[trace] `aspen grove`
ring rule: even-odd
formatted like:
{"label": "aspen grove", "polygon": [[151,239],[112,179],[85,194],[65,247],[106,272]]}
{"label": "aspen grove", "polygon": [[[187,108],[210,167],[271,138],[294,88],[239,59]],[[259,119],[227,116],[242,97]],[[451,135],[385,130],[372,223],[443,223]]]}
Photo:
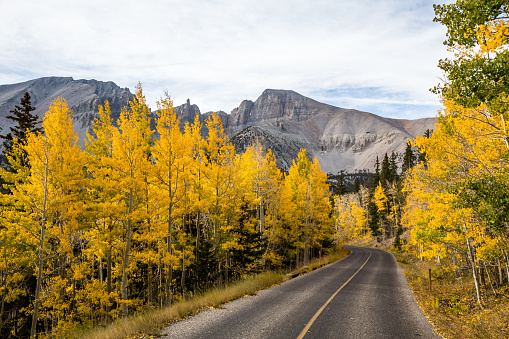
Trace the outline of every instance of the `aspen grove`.
{"label": "aspen grove", "polygon": [[[333,226],[329,193],[325,175],[316,160],[310,161],[303,149],[287,175],[278,168],[272,151],[262,152],[261,145],[252,145],[244,154],[237,154],[223,131],[220,119],[214,114],[202,125],[197,117],[194,123],[181,126],[168,96],[161,99],[153,123],[139,84],[134,99],[122,112],[118,121],[113,121],[108,103],[101,106],[86,141],[86,150],[81,149],[71,123],[72,114],[64,98],[56,98],[46,113],[42,124],[43,132],[28,132],[26,140],[13,139],[12,150],[5,155],[10,167],[1,169],[2,186],[0,222],[0,336],[34,337],[42,333],[61,336],[79,326],[101,326],[117,319],[153,308],[164,307],[184,297],[269,269],[283,269],[304,264],[333,247]],[[208,137],[202,137],[202,127],[208,129]]]}
{"label": "aspen grove", "polygon": [[[465,274],[471,275],[473,283],[465,288],[471,289],[480,309],[484,307],[483,294],[504,295],[509,283],[509,127],[509,5],[507,0],[459,0],[448,5],[435,5],[435,21],[447,26],[447,38],[444,43],[455,56],[451,59],[440,60],[439,66],[445,73],[446,81],[432,90],[441,96],[443,108],[439,113],[434,130],[416,138],[411,144],[420,157],[412,156],[411,146],[407,147],[400,178],[396,181],[383,180],[383,168],[379,175],[377,164],[375,179],[370,190],[362,189],[357,193],[339,197],[337,205],[338,217],[337,226],[340,237],[349,240],[369,233],[380,238],[394,235],[393,230],[398,229],[394,242],[396,249],[408,252],[423,260],[434,261],[460,279]],[[404,247],[398,235],[407,230],[407,241]],[[507,328],[507,317],[499,326]]]}

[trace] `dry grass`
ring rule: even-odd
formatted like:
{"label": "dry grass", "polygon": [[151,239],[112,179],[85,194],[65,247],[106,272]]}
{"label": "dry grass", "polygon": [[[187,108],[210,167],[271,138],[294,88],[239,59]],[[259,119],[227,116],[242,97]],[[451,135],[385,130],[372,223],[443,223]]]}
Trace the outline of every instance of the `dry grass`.
{"label": "dry grass", "polygon": [[[507,285],[496,290],[498,295],[494,294],[489,286],[483,287],[482,290],[483,309],[478,306],[472,278],[468,272],[458,277],[451,272],[439,267],[436,263],[421,261],[407,255],[395,253],[398,261],[403,269],[419,305],[439,333],[446,338],[509,338],[509,298],[503,295],[508,295]],[[432,268],[432,292],[429,291],[429,268]]]}
{"label": "dry grass", "polygon": [[203,294],[179,301],[170,307],[161,309],[151,310],[139,315],[131,317],[125,320],[113,323],[104,328],[97,328],[80,335],[89,339],[107,339],[130,338],[144,338],[157,337],[160,329],[174,321],[184,318],[206,308],[212,308],[217,307],[224,303],[247,295],[251,295],[258,290],[263,289],[282,282],[284,278],[280,273],[268,272],[254,276],[221,288],[215,288]]}
{"label": "dry grass", "polygon": [[312,261],[309,265],[303,266],[286,274],[284,281],[298,276],[312,271],[341,259],[347,256],[351,251],[346,249],[342,248],[341,249],[320,259],[316,259]]}
{"label": "dry grass", "polygon": [[76,334],[76,338],[99,339],[142,338],[153,338],[158,337],[161,329],[173,322],[194,314],[204,309],[218,307],[225,303],[247,295],[252,295],[257,291],[280,283],[293,277],[306,273],[323,266],[341,259],[349,253],[347,249],[342,249],[337,252],[324,257],[320,260],[315,260],[308,265],[288,274],[269,272],[250,277],[221,288],[215,288],[203,294],[179,301],[170,307],[148,311],[140,315],[129,317],[128,319],[115,322],[104,328],[96,328],[89,330],[84,330]]}

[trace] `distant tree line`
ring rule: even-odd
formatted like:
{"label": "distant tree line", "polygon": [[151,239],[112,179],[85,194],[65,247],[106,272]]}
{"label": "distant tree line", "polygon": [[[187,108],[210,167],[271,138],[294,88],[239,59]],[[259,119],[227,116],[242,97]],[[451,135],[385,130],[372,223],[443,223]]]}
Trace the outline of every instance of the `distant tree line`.
{"label": "distant tree line", "polygon": [[[390,155],[384,154],[381,163],[378,155],[376,159],[373,173],[366,171],[354,173],[347,173],[343,172],[329,178],[335,197],[336,221],[338,242],[344,241],[365,235],[371,235],[381,241],[387,238],[394,238],[394,244],[398,249],[402,248],[400,237],[403,231],[402,224],[402,211],[406,202],[406,196],[403,190],[403,181],[409,170],[418,164],[425,162],[425,155],[417,149],[408,141],[402,158],[395,151]],[[427,130],[424,135],[430,137],[432,131]]]}

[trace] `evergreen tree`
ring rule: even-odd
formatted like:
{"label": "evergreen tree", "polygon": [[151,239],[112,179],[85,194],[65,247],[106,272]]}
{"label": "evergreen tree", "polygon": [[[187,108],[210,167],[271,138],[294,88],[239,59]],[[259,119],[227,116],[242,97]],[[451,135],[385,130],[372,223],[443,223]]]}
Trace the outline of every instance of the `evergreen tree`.
{"label": "evergreen tree", "polygon": [[398,176],[397,169],[398,171],[397,160],[397,154],[394,152],[392,152],[390,159],[389,165],[389,169],[390,179],[389,181],[393,182],[398,180]]}
{"label": "evergreen tree", "polygon": [[376,236],[380,235],[379,220],[379,216],[377,207],[374,200],[373,196],[371,196],[368,205],[368,212],[369,216],[368,223],[370,229],[373,236]]}
{"label": "evergreen tree", "polygon": [[197,250],[199,254],[197,257],[197,260],[194,265],[194,272],[195,278],[197,282],[197,290],[199,290],[213,286],[217,279],[217,269],[218,263],[216,259],[214,247],[214,243],[213,239],[208,239],[204,237],[200,239],[200,241]]}
{"label": "evergreen tree", "polygon": [[237,241],[238,246],[233,246],[230,251],[231,265],[231,271],[230,273],[233,278],[241,278],[244,274],[258,271],[260,268],[257,262],[261,263],[262,249],[262,238],[260,233],[256,229],[257,220],[256,217],[256,209],[249,209],[248,203],[243,198],[240,207],[240,214],[237,226],[230,233]]}
{"label": "evergreen tree", "polygon": [[390,166],[389,159],[387,153],[385,153],[385,155],[382,161],[380,175],[380,181],[382,184],[383,185],[387,185],[387,181],[391,181],[390,174]]}
{"label": "evergreen tree", "polygon": [[[30,113],[36,109],[31,104],[31,98],[28,92],[26,92],[20,102],[20,106],[15,105],[15,109],[10,111],[11,115],[6,117],[18,124],[10,128],[10,132],[6,135],[0,135],[0,138],[6,140],[3,142],[4,150],[4,155],[11,152],[14,140],[15,139],[24,144],[26,143],[27,136],[27,132],[38,133],[42,133],[42,127],[35,127],[41,123],[36,116]],[[27,159],[26,154],[22,154],[22,161],[24,165],[27,165]],[[3,155],[2,162],[5,163]]]}
{"label": "evergreen tree", "polygon": [[345,183],[343,174],[341,174],[338,179],[338,181],[336,185],[336,188],[334,193],[339,196],[344,194],[348,192],[348,189]]}
{"label": "evergreen tree", "polygon": [[375,164],[375,173],[374,177],[369,194],[368,211],[368,225],[370,229],[373,236],[377,236],[380,235],[379,224],[379,219],[378,210],[374,200],[374,195],[376,187],[380,184],[381,180],[380,168],[380,164],[378,156],[377,156]]}
{"label": "evergreen tree", "polygon": [[360,182],[358,177],[356,177],[354,181],[353,193],[358,193],[360,189]]}
{"label": "evergreen tree", "polygon": [[373,181],[371,186],[372,190],[373,192],[374,190],[380,181],[380,164],[378,156],[377,156],[375,164],[375,173]]}
{"label": "evergreen tree", "polygon": [[408,140],[403,160],[402,169],[402,174],[406,172],[411,168],[415,166],[416,157],[412,150],[412,147],[410,142]]}

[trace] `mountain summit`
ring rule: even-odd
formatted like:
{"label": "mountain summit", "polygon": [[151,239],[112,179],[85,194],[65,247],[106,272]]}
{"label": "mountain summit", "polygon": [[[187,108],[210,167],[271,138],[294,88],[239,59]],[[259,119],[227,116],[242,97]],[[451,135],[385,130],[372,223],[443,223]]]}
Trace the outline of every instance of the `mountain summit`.
{"label": "mountain summit", "polygon": [[382,158],[385,153],[395,152],[403,155],[407,140],[423,134],[428,129],[433,129],[435,118],[428,118],[413,120],[391,119],[352,109],[345,109],[321,103],[292,91],[266,89],[255,102],[245,100],[232,111],[225,126],[237,150],[241,151],[254,142],[260,142],[264,148],[271,148],[277,157],[279,167],[289,168],[301,148],[306,148],[309,155],[318,159],[323,170],[334,174],[342,170],[354,171],[367,169],[373,170],[377,155]]}
{"label": "mountain summit", "polygon": [[228,127],[231,129],[241,130],[251,124],[272,120],[281,119],[299,121],[307,120],[320,113],[326,112],[330,112],[338,108],[321,103],[290,90],[280,90],[266,89],[254,103],[249,100],[244,100],[239,107],[234,109],[231,113]]}
{"label": "mountain summit", "polygon": [[[245,100],[229,114],[222,111],[217,112],[222,121],[225,130],[237,150],[242,153],[251,143],[260,142],[265,149],[271,148],[276,156],[278,165],[286,169],[290,166],[301,148],[306,148],[310,157],[316,157],[324,171],[335,174],[340,171],[373,170],[376,157],[382,157],[386,153],[396,152],[403,154],[407,140],[423,134],[427,129],[433,129],[435,118],[408,120],[384,118],[370,113],[327,105],[290,90],[266,89],[255,101]],[[91,128],[93,119],[97,116],[98,106],[108,100],[112,110],[113,119],[117,119],[123,106],[126,106],[133,96],[127,88],[121,88],[112,82],[105,82],[94,80],[75,80],[69,77],[47,77],[16,84],[0,86],[0,133],[5,133],[12,124],[6,117],[26,91],[31,95],[33,105],[37,108],[35,113],[42,118],[52,100],[59,96],[65,97],[73,113],[73,121],[82,145],[87,131]],[[176,106],[175,110],[182,123],[194,121],[197,114],[202,123],[211,112],[201,114],[199,107],[188,101],[182,105]]]}

